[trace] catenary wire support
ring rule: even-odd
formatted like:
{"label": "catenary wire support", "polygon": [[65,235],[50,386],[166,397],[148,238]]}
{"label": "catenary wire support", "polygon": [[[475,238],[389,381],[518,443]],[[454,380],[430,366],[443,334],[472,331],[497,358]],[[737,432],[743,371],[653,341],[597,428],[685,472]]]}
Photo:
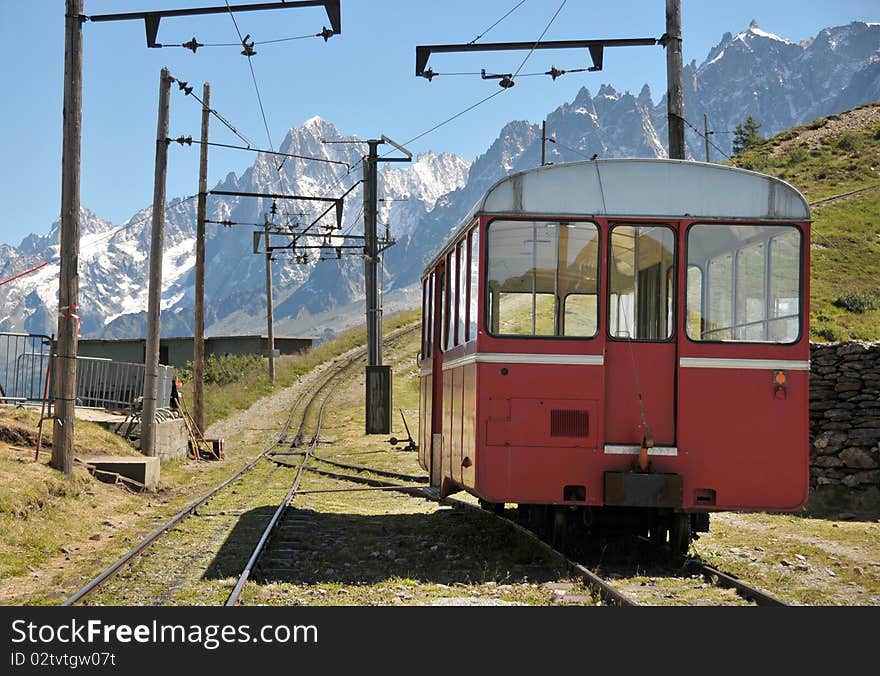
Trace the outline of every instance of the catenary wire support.
{"label": "catenary wire support", "polygon": [[[97,15],[87,16],[83,19],[96,22],[135,20],[144,20],[147,48],[160,48],[166,45],[157,42],[158,32],[161,19],[186,16],[197,16],[235,12],[243,12],[324,6],[331,28],[324,28],[320,35],[327,41],[331,35],[341,35],[341,21],[340,0],[298,0],[298,1],[254,3],[195,8]],[[180,45],[195,51],[201,46],[194,37],[191,42]],[[250,43],[251,49],[254,43]]]}
{"label": "catenary wire support", "polygon": [[[554,49],[587,49],[593,64],[583,70],[590,72],[600,71],[603,67],[604,51],[605,47],[646,46],[656,46],[660,41],[655,38],[632,38],[630,39],[569,40],[561,41],[480,43],[420,45],[416,47],[416,76],[424,77],[430,81],[434,76],[441,75],[426,66],[431,54],[448,53],[502,51],[524,51]],[[554,68],[547,73],[554,79],[565,72],[575,72],[574,70],[560,71]],[[509,86],[504,84],[503,76],[493,76],[498,78],[502,87]],[[556,77],[552,75],[556,70]]]}

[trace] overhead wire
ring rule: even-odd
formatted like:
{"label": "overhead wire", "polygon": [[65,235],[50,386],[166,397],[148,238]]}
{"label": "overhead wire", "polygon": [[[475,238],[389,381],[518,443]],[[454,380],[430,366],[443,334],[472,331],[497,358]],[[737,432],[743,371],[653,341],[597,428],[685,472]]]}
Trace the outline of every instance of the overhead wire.
{"label": "overhead wire", "polygon": [[568,0],[564,0],[554,14],[522,62],[513,75],[511,79],[515,79],[522,69],[549,29],[565,5]]}
{"label": "overhead wire", "polygon": [[710,139],[708,139],[704,133],[700,131],[684,117],[676,115],[677,118],[682,120],[685,124],[701,138],[705,139],[714,148],[722,155],[730,161],[734,161],[733,157],[732,157],[725,152],[716,144]]}
{"label": "overhead wire", "polygon": [[[244,141],[249,148],[253,145],[249,139],[248,139],[240,132],[214,108],[208,107],[208,111],[233,133],[236,136]],[[181,88],[187,96],[192,96],[201,106],[204,110],[205,105],[203,100],[199,96],[195,94],[192,88],[186,86],[186,83],[181,81],[178,79],[177,81],[179,85],[183,85]]]}
{"label": "overhead wire", "polygon": [[[244,53],[247,59],[248,65],[252,78],[258,104],[261,114],[270,148],[274,153],[274,145],[265,112],[259,87],[253,66],[251,56],[252,49],[249,49],[249,45],[246,41],[246,37],[243,37],[240,30],[231,7],[229,4],[229,0],[225,0],[229,15],[244,48]],[[283,180],[280,169],[283,167],[283,160],[280,165],[273,163],[276,169],[278,176],[278,185],[280,190]],[[251,48],[254,43],[250,43]]]}
{"label": "overhead wire", "polygon": [[[241,43],[202,43],[192,42],[196,39],[193,38],[193,41],[182,43],[172,43],[159,45],[164,48],[173,48],[180,47],[193,51],[205,47],[242,47]],[[297,40],[314,37],[322,37],[322,34],[311,34],[261,41],[255,41],[251,43],[253,46],[260,45],[272,44]]]}
{"label": "overhead wire", "polygon": [[503,16],[468,43],[466,44],[470,45],[475,43],[489,32],[511,14],[515,11],[526,2],[526,0],[522,0],[506,13]]}
{"label": "overhead wire", "polygon": [[[272,151],[258,148],[238,146],[215,142],[208,142],[203,145],[260,153],[276,156],[328,163],[342,165],[348,168],[349,164],[343,161],[291,153],[285,153],[278,151]],[[179,138],[170,140],[183,144],[189,144],[193,143],[201,145],[201,141],[193,139],[190,137],[181,137]]]}
{"label": "overhead wire", "polygon": [[[402,145],[406,146],[424,137],[492,99],[507,90],[507,88],[503,88],[480,100],[423,132],[405,141]],[[564,0],[549,21],[529,52],[523,60],[513,77],[515,78],[543,38],[565,5],[568,0]],[[378,158],[386,157],[395,151],[391,150]]]}

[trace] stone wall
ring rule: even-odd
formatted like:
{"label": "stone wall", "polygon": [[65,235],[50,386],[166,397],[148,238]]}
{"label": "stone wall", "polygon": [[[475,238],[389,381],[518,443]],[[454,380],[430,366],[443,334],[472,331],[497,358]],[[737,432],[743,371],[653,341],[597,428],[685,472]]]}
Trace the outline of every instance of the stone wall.
{"label": "stone wall", "polygon": [[811,492],[817,499],[833,493],[842,507],[875,509],[880,498],[880,342],[845,342],[841,343],[815,343],[811,346],[810,414],[810,474]]}

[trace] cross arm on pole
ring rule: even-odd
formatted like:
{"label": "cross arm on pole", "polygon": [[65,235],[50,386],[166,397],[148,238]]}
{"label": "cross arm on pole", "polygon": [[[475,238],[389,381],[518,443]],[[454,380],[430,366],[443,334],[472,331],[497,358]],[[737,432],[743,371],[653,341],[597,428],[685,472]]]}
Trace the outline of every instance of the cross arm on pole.
{"label": "cross arm on pole", "polygon": [[235,12],[242,12],[320,6],[324,7],[331,25],[333,34],[341,34],[341,21],[340,0],[297,0],[284,2],[251,3],[238,5],[228,5],[196,8],[152,11],[95,15],[87,17],[89,21],[98,22],[133,20],[143,19],[145,23],[147,46],[151,48],[163,47],[156,41],[161,18],[167,17],[193,16]]}
{"label": "cross arm on pole", "polygon": [[655,46],[659,41],[655,38],[627,38],[623,39],[567,40],[535,42],[475,43],[460,44],[424,45],[416,46],[416,76],[426,76],[426,68],[429,57],[433,53],[473,52],[496,51],[522,51],[536,49],[572,49],[585,48],[589,50],[594,65],[587,70],[594,71],[601,70],[603,65],[603,52],[605,47],[638,46]]}

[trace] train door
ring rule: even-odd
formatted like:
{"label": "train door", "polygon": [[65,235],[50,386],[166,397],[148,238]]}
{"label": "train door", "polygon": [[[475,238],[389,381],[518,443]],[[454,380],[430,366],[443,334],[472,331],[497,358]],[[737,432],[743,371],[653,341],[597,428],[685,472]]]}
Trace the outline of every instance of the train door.
{"label": "train door", "polygon": [[611,223],[608,236],[607,310],[607,338],[604,362],[606,391],[605,424],[605,454],[637,454],[644,439],[656,448],[655,453],[663,453],[663,448],[674,447],[676,442],[675,411],[676,352],[674,329],[676,288],[675,259],[675,231],[668,225]]}
{"label": "train door", "polygon": [[684,506],[711,509],[798,509],[807,498],[809,476],[809,304],[809,224],[697,222],[682,230],[686,268],[680,278],[685,285],[678,383],[681,405],[678,420],[678,441],[682,451],[681,470],[684,475]]}
{"label": "train door", "polygon": [[431,434],[429,475],[431,486],[439,486],[442,479],[442,445],[443,405],[443,335],[445,320],[447,290],[445,265],[442,261],[435,269],[432,275],[434,282],[432,337],[432,372],[431,395],[432,399],[430,429]]}

